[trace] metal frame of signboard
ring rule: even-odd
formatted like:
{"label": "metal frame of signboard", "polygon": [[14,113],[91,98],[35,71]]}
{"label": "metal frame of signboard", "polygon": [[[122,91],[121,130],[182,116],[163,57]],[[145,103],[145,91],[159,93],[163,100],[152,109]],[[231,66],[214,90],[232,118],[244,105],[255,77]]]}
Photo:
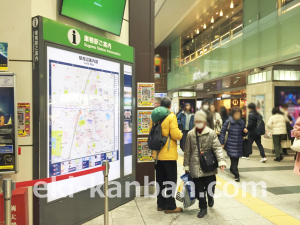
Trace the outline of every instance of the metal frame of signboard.
{"label": "metal frame of signboard", "polygon": [[[47,122],[48,113],[47,92],[47,47],[52,47],[106,60],[119,63],[120,65],[120,140],[120,147],[119,151],[120,159],[120,178],[115,180],[121,183],[122,189],[122,196],[125,192],[125,182],[128,181],[130,182],[135,181],[135,168],[136,162],[132,159],[132,174],[124,176],[124,96],[124,65],[128,65],[132,66],[132,93],[136,93],[134,70],[134,63],[123,61],[87,51],[74,48],[56,43],[43,40],[43,17],[34,17],[39,19],[39,25],[33,28],[33,35],[37,29],[39,38],[38,45],[38,60],[33,59],[33,122],[33,179],[47,178],[47,153],[48,146],[47,139],[47,131],[48,127]],[[47,203],[47,199],[40,199],[34,196],[33,202],[34,224],[48,225],[53,224],[59,224],[63,221],[66,224],[81,224],[104,213],[104,199],[96,195],[96,198],[90,198],[90,189],[73,194],[73,198],[67,197]],[[135,195],[135,187],[131,186],[129,198],[122,197],[109,199],[109,203],[110,209],[117,207],[133,199]],[[134,160],[136,156],[136,144],[134,140],[132,143],[132,156]],[[136,119],[135,110],[133,110],[132,120],[134,128],[136,125]],[[132,138],[136,139],[135,129],[133,129]],[[133,101],[133,109],[135,108],[135,101]],[[135,99],[135,94],[132,94],[133,99]],[[103,187],[100,188],[103,192]],[[40,193],[45,195],[45,192]],[[76,216],[73,215],[76,211]]]}
{"label": "metal frame of signboard", "polygon": [[14,144],[13,142],[14,148],[13,147],[14,154],[13,152],[14,158],[14,169],[13,171],[9,170],[0,171],[0,174],[14,174],[19,172],[18,153],[18,132],[17,117],[18,119],[17,112],[17,87],[16,74],[12,72],[0,72],[0,76],[13,76],[13,80],[14,98]]}

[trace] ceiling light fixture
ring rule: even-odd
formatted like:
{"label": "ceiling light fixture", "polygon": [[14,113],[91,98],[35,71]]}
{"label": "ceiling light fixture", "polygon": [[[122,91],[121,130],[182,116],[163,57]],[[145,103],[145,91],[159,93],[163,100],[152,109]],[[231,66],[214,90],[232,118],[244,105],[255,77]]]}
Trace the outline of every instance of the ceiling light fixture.
{"label": "ceiling light fixture", "polygon": [[200,32],[198,28],[196,32],[198,35]]}
{"label": "ceiling light fixture", "polygon": [[220,15],[221,18],[223,16],[223,12],[221,8]]}
{"label": "ceiling light fixture", "polygon": [[227,14],[226,18],[230,17],[228,16]]}
{"label": "ceiling light fixture", "polygon": [[232,0],[230,6],[230,8],[234,8],[233,0]]}
{"label": "ceiling light fixture", "polygon": [[212,23],[214,23],[214,17],[212,15],[211,22]]}
{"label": "ceiling light fixture", "polygon": [[203,28],[206,29],[206,25],[205,22]]}

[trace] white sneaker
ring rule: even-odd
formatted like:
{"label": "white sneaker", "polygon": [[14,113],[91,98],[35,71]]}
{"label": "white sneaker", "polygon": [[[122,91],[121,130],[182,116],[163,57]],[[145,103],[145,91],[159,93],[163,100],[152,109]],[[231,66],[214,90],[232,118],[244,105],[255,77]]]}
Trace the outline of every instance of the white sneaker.
{"label": "white sneaker", "polygon": [[249,160],[249,157],[244,158],[247,160]]}
{"label": "white sneaker", "polygon": [[245,155],[244,157],[243,155],[242,159],[246,159]]}
{"label": "white sneaker", "polygon": [[265,163],[267,160],[266,156],[264,159],[263,157],[260,161],[261,163]]}

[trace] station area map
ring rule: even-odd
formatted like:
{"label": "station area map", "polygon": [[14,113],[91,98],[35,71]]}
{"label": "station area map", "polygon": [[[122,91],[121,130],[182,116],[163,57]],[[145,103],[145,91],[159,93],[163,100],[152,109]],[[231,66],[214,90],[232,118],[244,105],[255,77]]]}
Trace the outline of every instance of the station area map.
{"label": "station area map", "polygon": [[118,141],[119,127],[118,123],[119,119],[119,73],[55,61],[49,60],[49,139],[50,167],[49,176],[55,176],[65,174],[101,165],[103,160],[107,159],[111,161],[115,161],[119,159],[119,145]]}

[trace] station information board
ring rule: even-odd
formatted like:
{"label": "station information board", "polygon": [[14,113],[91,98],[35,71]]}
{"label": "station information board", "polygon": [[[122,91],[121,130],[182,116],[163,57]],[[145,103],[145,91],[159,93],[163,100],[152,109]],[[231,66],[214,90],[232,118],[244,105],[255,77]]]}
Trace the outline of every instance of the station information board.
{"label": "station information board", "polygon": [[49,108],[48,112],[49,132],[49,177],[54,176],[71,173],[101,165],[103,160],[107,159],[112,162],[119,160],[119,130],[120,112],[119,108],[120,98],[119,82],[120,76],[120,64],[118,63],[51,47],[48,47],[47,51],[48,63],[48,72]]}

